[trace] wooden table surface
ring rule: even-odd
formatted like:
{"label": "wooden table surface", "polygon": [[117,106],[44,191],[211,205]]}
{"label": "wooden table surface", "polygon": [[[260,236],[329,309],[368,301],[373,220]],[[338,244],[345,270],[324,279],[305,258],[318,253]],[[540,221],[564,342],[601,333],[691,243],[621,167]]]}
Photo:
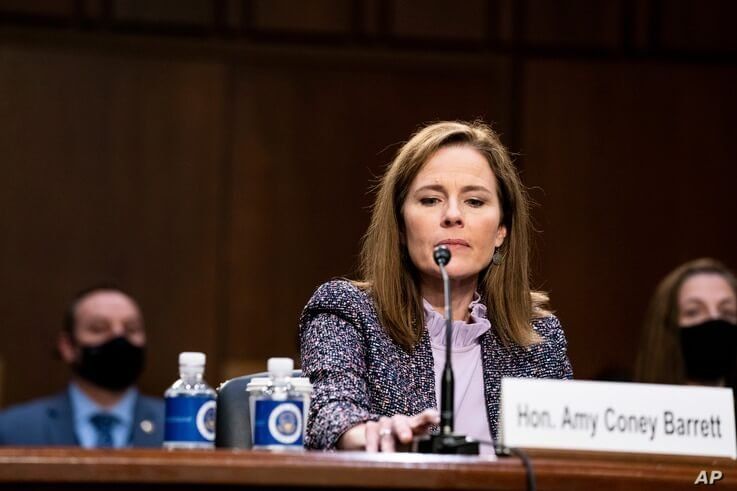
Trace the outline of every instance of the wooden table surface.
{"label": "wooden table surface", "polygon": [[[172,451],[154,449],[90,450],[75,448],[16,448],[0,448],[0,489],[204,489],[421,489],[510,490],[525,489],[525,469],[517,457],[504,457],[494,461],[487,457],[443,456],[412,454],[372,454],[349,452],[317,452],[277,453],[244,450]],[[724,477],[712,487],[718,489],[737,489],[737,463],[728,459],[694,458],[570,452],[554,452],[530,451],[539,490],[619,490],[692,489],[700,471],[721,471]]]}

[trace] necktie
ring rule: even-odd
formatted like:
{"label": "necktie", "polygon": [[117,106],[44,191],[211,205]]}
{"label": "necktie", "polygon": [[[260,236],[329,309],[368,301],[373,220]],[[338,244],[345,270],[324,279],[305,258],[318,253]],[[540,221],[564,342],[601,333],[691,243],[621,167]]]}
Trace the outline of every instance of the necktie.
{"label": "necktie", "polygon": [[120,422],[118,417],[110,414],[102,413],[98,413],[89,418],[97,433],[97,441],[95,446],[101,448],[110,448],[114,446],[113,439],[112,430],[115,425]]}

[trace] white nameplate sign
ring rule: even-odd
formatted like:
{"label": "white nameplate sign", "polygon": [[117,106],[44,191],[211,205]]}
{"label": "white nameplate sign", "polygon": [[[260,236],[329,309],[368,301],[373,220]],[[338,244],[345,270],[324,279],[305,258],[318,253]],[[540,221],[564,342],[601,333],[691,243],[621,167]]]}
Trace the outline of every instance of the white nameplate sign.
{"label": "white nameplate sign", "polygon": [[517,378],[503,378],[501,392],[500,437],[503,444],[509,447],[561,449],[726,457],[737,459],[734,407],[732,389],[706,387],[627,383]]}

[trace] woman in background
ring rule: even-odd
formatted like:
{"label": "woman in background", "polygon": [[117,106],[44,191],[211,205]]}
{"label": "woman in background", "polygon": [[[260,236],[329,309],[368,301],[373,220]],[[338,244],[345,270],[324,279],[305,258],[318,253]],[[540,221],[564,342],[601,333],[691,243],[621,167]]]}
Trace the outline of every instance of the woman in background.
{"label": "woman in background", "polygon": [[447,268],[452,283],[454,392],[456,432],[485,442],[497,437],[500,385],[502,376],[566,378],[573,376],[566,352],[566,341],[559,322],[544,306],[547,296],[529,289],[529,220],[526,194],[508,154],[495,133],[482,123],[440,122],[421,129],[400,150],[380,182],[361,256],[362,281],[331,281],[319,287],[303,311],[300,326],[302,369],[314,385],[306,438],[307,447],[393,451],[397,442],[409,443],[415,435],[427,432],[438,423],[439,380],[443,369],[445,352],[443,287],[440,271],[433,259],[433,249],[440,244],[448,247],[453,255]]}
{"label": "woman in background", "polygon": [[713,259],[703,258],[683,264],[665,277],[658,286],[651,301],[646,317],[636,368],[636,379],[641,382],[722,386],[733,382],[737,358],[737,280],[734,274],[721,263]]}

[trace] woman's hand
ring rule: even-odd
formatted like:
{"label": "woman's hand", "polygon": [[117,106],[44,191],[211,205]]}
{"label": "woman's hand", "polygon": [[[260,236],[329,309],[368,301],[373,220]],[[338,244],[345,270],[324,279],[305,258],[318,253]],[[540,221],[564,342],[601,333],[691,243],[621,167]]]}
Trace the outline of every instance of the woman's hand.
{"label": "woman's hand", "polygon": [[426,433],[431,425],[440,423],[440,418],[437,409],[429,408],[413,416],[397,415],[390,417],[383,416],[377,421],[371,421],[354,426],[343,434],[339,440],[337,445],[339,449],[350,450],[364,449],[369,452],[395,452],[397,441],[401,444],[410,444],[414,436]]}

